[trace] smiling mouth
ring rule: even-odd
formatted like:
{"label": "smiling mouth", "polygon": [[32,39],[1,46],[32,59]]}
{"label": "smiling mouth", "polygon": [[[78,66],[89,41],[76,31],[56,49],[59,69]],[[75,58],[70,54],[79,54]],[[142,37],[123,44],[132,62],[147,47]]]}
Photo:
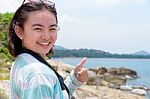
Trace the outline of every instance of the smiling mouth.
{"label": "smiling mouth", "polygon": [[47,46],[51,43],[50,42],[42,43],[38,42],[38,44],[43,46]]}

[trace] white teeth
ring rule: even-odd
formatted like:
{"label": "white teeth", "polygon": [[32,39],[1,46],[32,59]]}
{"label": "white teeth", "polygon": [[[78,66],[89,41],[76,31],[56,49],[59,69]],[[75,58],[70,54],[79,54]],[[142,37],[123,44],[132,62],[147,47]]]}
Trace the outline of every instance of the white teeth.
{"label": "white teeth", "polygon": [[48,45],[50,43],[40,43],[38,44],[44,45]]}

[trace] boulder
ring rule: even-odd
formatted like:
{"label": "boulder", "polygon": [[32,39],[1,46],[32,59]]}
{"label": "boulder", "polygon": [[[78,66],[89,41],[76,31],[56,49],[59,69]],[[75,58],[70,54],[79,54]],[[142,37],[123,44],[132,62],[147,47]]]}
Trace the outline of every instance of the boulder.
{"label": "boulder", "polygon": [[102,67],[98,68],[97,76],[98,75],[105,75],[103,74],[107,73],[107,68],[103,67]]}
{"label": "boulder", "polygon": [[144,89],[133,89],[131,92],[135,94],[141,95],[145,95],[143,96],[147,95],[147,93]]}
{"label": "boulder", "polygon": [[95,72],[96,75],[98,72],[98,68],[90,68],[88,70],[90,71]]}
{"label": "boulder", "polygon": [[94,72],[98,75],[105,75],[103,74],[107,73],[107,68],[103,67],[98,67],[100,68],[89,68],[89,71],[93,71]]}
{"label": "boulder", "polygon": [[99,75],[98,77],[96,73],[92,71],[88,71],[88,80],[87,85],[101,85],[101,80],[100,76]]}
{"label": "boulder", "polygon": [[130,75],[132,77],[137,77],[137,72],[133,70],[127,68],[121,67],[119,68],[110,68],[108,71],[109,74],[122,75]]}
{"label": "boulder", "polygon": [[91,78],[95,78],[97,76],[95,72],[88,70],[88,77]]}
{"label": "boulder", "polygon": [[47,61],[55,70],[60,71],[67,71],[65,72],[70,73],[74,68],[74,66],[61,62],[59,62],[52,60],[47,60]]}
{"label": "boulder", "polygon": [[125,77],[116,75],[109,74],[105,74],[103,77],[103,81],[104,80],[108,82],[116,85],[117,86],[119,86],[126,83],[126,81]]}
{"label": "boulder", "polygon": [[120,88],[121,90],[130,91],[133,89],[131,85],[121,85]]}

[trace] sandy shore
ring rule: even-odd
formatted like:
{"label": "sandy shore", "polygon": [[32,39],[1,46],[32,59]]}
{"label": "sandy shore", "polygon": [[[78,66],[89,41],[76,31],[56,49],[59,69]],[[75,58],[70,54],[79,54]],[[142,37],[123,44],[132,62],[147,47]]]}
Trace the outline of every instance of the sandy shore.
{"label": "sandy shore", "polygon": [[145,99],[145,98],[144,96],[140,96],[135,94],[132,94],[128,92],[115,89],[109,88],[102,86],[98,86],[100,87],[92,86],[84,85],[82,86],[78,89],[76,90],[74,94],[75,98],[76,99]]}

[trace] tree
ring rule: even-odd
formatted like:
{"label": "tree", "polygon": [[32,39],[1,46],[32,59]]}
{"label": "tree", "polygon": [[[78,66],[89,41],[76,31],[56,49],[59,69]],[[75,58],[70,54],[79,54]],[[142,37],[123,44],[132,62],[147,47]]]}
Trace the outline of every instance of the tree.
{"label": "tree", "polygon": [[14,13],[3,13],[5,14],[0,14],[0,60],[1,58],[0,63],[1,65],[5,65],[2,63],[5,63],[9,61],[9,62],[13,60],[14,59],[9,53],[8,49],[7,48],[8,44],[7,39],[8,33],[7,32],[8,26],[10,22],[11,18],[12,20],[13,14]]}

